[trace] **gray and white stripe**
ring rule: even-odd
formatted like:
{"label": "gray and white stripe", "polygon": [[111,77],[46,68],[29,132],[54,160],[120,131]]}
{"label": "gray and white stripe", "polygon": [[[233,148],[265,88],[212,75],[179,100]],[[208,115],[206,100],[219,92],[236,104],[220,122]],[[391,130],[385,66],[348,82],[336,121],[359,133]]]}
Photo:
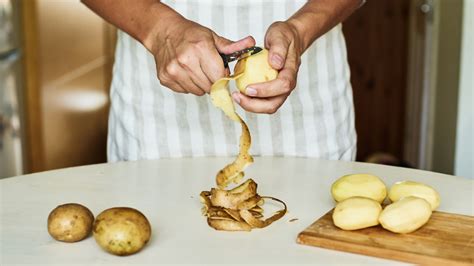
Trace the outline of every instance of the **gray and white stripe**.
{"label": "gray and white stripe", "polygon": [[[109,121],[108,155],[109,161],[202,156],[234,156],[238,151],[239,125],[228,120],[219,110],[212,106],[208,96],[199,97],[185,94],[178,94],[160,85],[156,77],[156,68],[153,56],[139,43],[123,32],[119,34],[111,93],[112,104]],[[259,115],[245,112],[237,107],[249,126],[253,139],[252,155],[261,155],[314,157],[349,160],[354,159],[356,138],[354,126],[354,118],[350,77],[344,40],[340,24],[317,40],[306,52],[302,58],[297,87],[277,113],[273,115]],[[238,1],[228,0],[170,0],[165,2],[184,16],[214,30],[218,34],[233,40],[239,39],[248,35],[254,36],[258,44],[262,46],[266,28],[275,21],[284,20],[291,15],[307,1],[282,0],[278,1],[260,0],[253,1],[247,0]]]}

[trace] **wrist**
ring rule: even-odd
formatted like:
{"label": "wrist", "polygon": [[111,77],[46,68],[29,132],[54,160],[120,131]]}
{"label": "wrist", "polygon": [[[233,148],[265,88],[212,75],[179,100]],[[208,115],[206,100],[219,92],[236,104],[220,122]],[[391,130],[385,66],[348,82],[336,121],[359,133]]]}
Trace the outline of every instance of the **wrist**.
{"label": "wrist", "polygon": [[291,17],[293,18],[289,18],[286,22],[289,27],[293,33],[299,40],[299,45],[298,49],[300,50],[300,54],[301,54],[306,50],[309,45],[307,41],[306,40],[305,33],[307,32],[305,29],[305,25],[302,23],[296,18]]}
{"label": "wrist", "polygon": [[149,11],[149,16],[145,19],[146,21],[145,31],[139,39],[146,49],[153,53],[155,53],[157,49],[157,44],[159,39],[166,38],[166,36],[170,30],[170,25],[175,25],[185,18],[171,8],[160,2],[155,2],[151,7]]}

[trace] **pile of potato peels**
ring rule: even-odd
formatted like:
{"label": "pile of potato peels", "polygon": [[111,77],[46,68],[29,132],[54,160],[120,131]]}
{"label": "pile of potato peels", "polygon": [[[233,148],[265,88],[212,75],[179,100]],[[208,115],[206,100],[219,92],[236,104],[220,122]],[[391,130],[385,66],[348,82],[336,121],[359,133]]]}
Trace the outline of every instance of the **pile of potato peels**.
{"label": "pile of potato peels", "polygon": [[[226,190],[217,188],[212,188],[210,192],[206,191],[201,192],[200,196],[204,206],[202,209],[203,215],[207,216],[208,224],[216,230],[233,231],[249,231],[254,228],[264,228],[285,215],[287,209],[284,202],[272,197],[261,196],[257,194],[257,185],[251,178],[240,185],[230,190]],[[262,206],[265,199],[270,199],[281,203],[285,207],[278,211],[273,215],[263,221],[263,210]]]}
{"label": "pile of potato peels", "polygon": [[[276,77],[277,72],[270,67],[264,68],[251,66],[259,66],[263,64],[267,64],[268,51],[264,50],[263,51],[238,62],[235,68],[236,73],[232,76],[220,79],[212,85],[210,96],[213,104],[220,109],[231,119],[241,124],[242,132],[240,139],[240,150],[236,159],[219,171],[216,177],[217,188],[213,188],[209,191],[204,191],[200,193],[200,197],[201,201],[204,205],[202,209],[203,215],[207,217],[208,224],[216,230],[233,231],[250,231],[254,228],[264,228],[285,215],[287,210],[286,204],[282,201],[272,197],[260,196],[257,192],[257,184],[253,179],[248,179],[233,189],[225,190],[232,183],[237,184],[241,182],[244,176],[244,169],[253,162],[253,158],[249,153],[251,142],[250,132],[246,124],[239,115],[235,112],[235,108],[229,91],[228,84],[230,80],[236,80],[236,84],[256,83],[261,81],[255,80],[264,77],[266,81],[268,76]],[[268,218],[264,219],[263,210],[264,199],[277,201],[283,205],[283,208]],[[241,91],[244,89],[239,87]]]}

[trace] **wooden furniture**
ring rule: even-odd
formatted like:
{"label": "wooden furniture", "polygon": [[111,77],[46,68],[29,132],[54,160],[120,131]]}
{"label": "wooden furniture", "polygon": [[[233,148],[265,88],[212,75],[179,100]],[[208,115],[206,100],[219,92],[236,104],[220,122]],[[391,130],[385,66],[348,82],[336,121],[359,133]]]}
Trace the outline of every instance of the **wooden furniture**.
{"label": "wooden furniture", "polygon": [[344,22],[343,29],[347,44],[348,56],[351,72],[351,81],[353,88],[355,110],[356,127],[358,135],[357,159],[362,161],[372,154],[378,152],[383,152],[391,154],[400,159],[404,159],[405,116],[408,60],[409,14],[410,0],[400,0],[394,1],[381,0],[377,1],[369,1]]}
{"label": "wooden furniture", "polygon": [[106,146],[109,88],[110,84],[115,41],[114,30],[99,17],[78,1],[44,1],[32,0],[19,2],[22,20],[22,35],[23,65],[25,80],[25,91],[26,149],[26,173],[79,165],[106,162]]}
{"label": "wooden furniture", "polygon": [[474,265],[474,246],[472,242],[474,238],[474,217],[442,212],[434,212],[428,223],[418,230],[409,234],[396,234],[388,231],[379,226],[353,231],[345,231],[338,228],[333,224],[331,210],[298,235],[297,241],[302,244],[384,258],[394,259],[422,265]]}

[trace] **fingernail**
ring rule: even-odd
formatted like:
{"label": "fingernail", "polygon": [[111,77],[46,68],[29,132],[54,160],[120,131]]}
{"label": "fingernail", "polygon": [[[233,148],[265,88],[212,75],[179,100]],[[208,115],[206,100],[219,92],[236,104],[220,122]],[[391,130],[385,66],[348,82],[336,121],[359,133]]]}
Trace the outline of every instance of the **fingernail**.
{"label": "fingernail", "polygon": [[232,95],[233,100],[239,104],[240,104],[240,98],[237,92],[233,92]]}
{"label": "fingernail", "polygon": [[281,67],[283,64],[283,58],[280,56],[276,54],[275,53],[272,57],[272,62],[279,67]]}
{"label": "fingernail", "polygon": [[247,36],[239,40],[240,41],[242,41],[250,37],[250,36],[251,35]]}
{"label": "fingernail", "polygon": [[246,94],[249,96],[256,96],[257,94],[257,90],[249,87],[249,88],[246,89]]}

